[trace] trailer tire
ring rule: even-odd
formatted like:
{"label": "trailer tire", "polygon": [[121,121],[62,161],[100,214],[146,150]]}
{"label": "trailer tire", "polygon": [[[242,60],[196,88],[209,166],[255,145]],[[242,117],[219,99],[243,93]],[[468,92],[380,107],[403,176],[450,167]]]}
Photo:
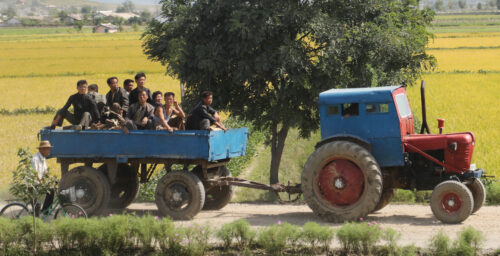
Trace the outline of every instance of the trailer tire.
{"label": "trailer tire", "polygon": [[320,217],[328,221],[334,222],[353,221],[366,216],[374,210],[380,199],[382,191],[382,176],[380,168],[375,159],[368,150],[355,143],[346,141],[334,141],[323,145],[315,150],[308,159],[304,167],[301,179],[304,198],[309,207]]}
{"label": "trailer tire", "polygon": [[376,212],[382,209],[388,205],[391,201],[394,196],[395,192],[395,189],[391,188],[385,190],[384,191],[383,189],[381,197],[377,205],[373,211],[371,212]]}
{"label": "trailer tire", "polygon": [[[111,209],[123,209],[130,205],[137,197],[138,195],[140,184],[138,179],[137,174],[128,164],[118,164],[117,168],[116,183],[111,185],[111,190],[110,199],[108,207]],[[103,164],[97,169],[107,175],[107,165]]]}
{"label": "trailer tire", "polygon": [[471,191],[463,184],[457,181],[451,180],[450,180],[439,183],[434,189],[431,196],[430,204],[432,212],[437,219],[444,223],[453,224],[460,223],[469,217],[472,212],[474,201]]}
{"label": "trailer tire", "polygon": [[472,212],[472,214],[476,212],[484,205],[486,198],[486,190],[481,180],[477,178],[473,180],[473,182],[467,185],[472,194],[474,202],[474,206]]}
{"label": "trailer tire", "polygon": [[205,199],[205,192],[203,184],[197,176],[188,171],[173,171],[164,175],[159,181],[156,188],[155,199],[156,204],[161,215],[170,217],[175,220],[190,220],[202,209]]}
{"label": "trailer tire", "polygon": [[74,168],[61,178],[59,186],[59,191],[75,186],[75,189],[81,189],[84,193],[82,197],[76,199],[75,203],[82,207],[86,211],[89,216],[98,215],[105,212],[109,203],[111,191],[109,182],[107,178],[103,173],[98,171],[94,168],[87,166],[80,166]]}
{"label": "trailer tire", "polygon": [[[209,187],[205,186],[205,202],[203,206],[202,210],[219,210],[225,207],[230,201],[234,193],[234,187],[231,185],[224,185],[222,186],[215,186]],[[221,167],[212,168],[208,170],[209,173],[213,173],[217,172],[216,176],[228,177],[232,177],[231,173],[226,166],[219,166]],[[194,173],[199,179],[203,181],[203,174],[201,166],[197,166],[192,169],[192,173]]]}

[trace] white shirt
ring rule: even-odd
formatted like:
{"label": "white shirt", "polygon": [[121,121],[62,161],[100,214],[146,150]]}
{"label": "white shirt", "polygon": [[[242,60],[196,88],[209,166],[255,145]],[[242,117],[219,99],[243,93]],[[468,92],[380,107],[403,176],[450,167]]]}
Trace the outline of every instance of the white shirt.
{"label": "white shirt", "polygon": [[37,152],[32,158],[32,165],[34,169],[38,172],[38,176],[41,180],[43,176],[47,171],[48,169],[46,162],[46,158],[39,152]]}

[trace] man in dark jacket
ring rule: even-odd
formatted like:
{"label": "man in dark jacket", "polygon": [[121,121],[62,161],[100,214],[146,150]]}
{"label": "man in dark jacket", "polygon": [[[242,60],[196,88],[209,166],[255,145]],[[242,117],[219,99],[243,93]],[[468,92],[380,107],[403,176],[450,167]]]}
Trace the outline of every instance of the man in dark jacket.
{"label": "man in dark jacket", "polygon": [[[65,119],[73,125],[72,129],[80,130],[84,129],[88,127],[93,123],[97,123],[99,121],[100,115],[98,111],[97,106],[95,102],[90,95],[86,94],[87,86],[86,80],[79,80],[77,83],[77,88],[78,92],[75,94],[70,96],[68,100],[64,106],[57,113],[51,125],[52,130],[57,126],[62,126],[63,120]],[[72,104],[74,112],[73,114],[68,111],[68,109]]]}
{"label": "man in dark jacket", "polygon": [[111,108],[112,107],[114,103],[118,103],[120,105],[121,109],[123,112],[123,116],[126,116],[127,114],[128,109],[129,105],[128,93],[125,89],[118,86],[118,78],[116,77],[111,77],[107,79],[107,83],[110,88],[110,90],[106,95],[106,105],[110,107]]}
{"label": "man in dark jacket", "polygon": [[128,119],[124,125],[130,130],[147,130],[154,129],[154,119],[153,121],[154,113],[154,107],[147,102],[148,97],[145,90],[139,90],[138,95],[138,99],[139,101],[129,106]]}
{"label": "man in dark jacket", "polygon": [[152,105],[154,105],[152,97],[151,92],[148,88],[145,88],[146,76],[144,73],[140,73],[136,74],[135,79],[137,86],[136,88],[132,90],[129,94],[129,105],[131,105],[137,102],[138,102],[138,95],[141,90],[145,91],[148,97],[147,102]]}
{"label": "man in dark jacket", "polygon": [[192,110],[191,114],[188,118],[186,124],[186,130],[214,130],[209,126],[213,125],[225,131],[227,130],[222,124],[219,116],[217,111],[210,107],[213,101],[213,93],[209,91],[204,91],[202,94],[202,101]]}

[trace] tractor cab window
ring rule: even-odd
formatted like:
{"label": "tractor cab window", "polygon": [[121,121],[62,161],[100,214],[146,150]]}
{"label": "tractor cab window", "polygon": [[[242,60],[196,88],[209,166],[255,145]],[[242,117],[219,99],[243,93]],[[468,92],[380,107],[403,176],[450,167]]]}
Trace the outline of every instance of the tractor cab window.
{"label": "tractor cab window", "polygon": [[400,94],[395,95],[396,104],[400,115],[402,119],[411,115],[411,110],[405,94],[404,93],[400,93]]}
{"label": "tractor cab window", "polygon": [[388,113],[389,111],[389,107],[387,103],[380,103],[378,104],[366,104],[366,113],[370,114],[377,113]]}
{"label": "tractor cab window", "polygon": [[339,113],[339,106],[337,105],[333,105],[335,106],[328,106],[327,111],[328,115],[338,115]]}
{"label": "tractor cab window", "polygon": [[346,118],[350,116],[358,116],[359,114],[359,103],[344,103],[346,104],[342,104],[342,116],[346,117]]}

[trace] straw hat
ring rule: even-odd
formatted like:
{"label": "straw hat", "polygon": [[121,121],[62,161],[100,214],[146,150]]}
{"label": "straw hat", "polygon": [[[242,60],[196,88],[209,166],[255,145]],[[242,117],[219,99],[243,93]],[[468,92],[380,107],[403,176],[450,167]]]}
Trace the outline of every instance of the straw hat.
{"label": "straw hat", "polygon": [[39,146],[38,149],[43,148],[53,148],[48,140],[44,140],[42,141],[41,141]]}

